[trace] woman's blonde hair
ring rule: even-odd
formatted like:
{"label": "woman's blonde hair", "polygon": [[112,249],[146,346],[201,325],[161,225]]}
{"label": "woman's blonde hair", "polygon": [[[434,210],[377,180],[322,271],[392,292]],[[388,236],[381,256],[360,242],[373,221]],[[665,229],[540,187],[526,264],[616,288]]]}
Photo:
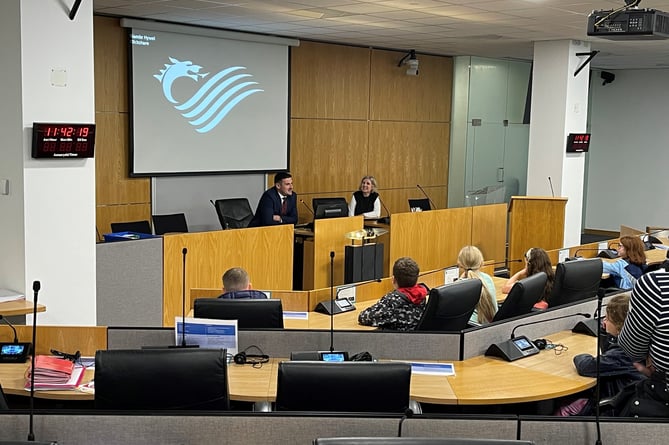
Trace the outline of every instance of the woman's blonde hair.
{"label": "woman's blonde hair", "polygon": [[482,253],[476,246],[465,246],[460,251],[458,257],[458,265],[464,269],[464,271],[460,278],[471,278],[478,279],[482,282],[481,295],[476,307],[479,323],[487,323],[491,322],[495,314],[495,309],[491,299],[496,297],[491,294],[485,283],[482,279],[480,269],[484,261]]}

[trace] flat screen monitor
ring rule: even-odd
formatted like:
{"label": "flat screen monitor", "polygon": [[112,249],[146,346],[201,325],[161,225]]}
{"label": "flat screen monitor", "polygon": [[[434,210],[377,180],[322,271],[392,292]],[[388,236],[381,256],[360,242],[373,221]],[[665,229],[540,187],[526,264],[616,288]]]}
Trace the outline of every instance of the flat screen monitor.
{"label": "flat screen monitor", "polygon": [[203,318],[229,320],[238,320],[238,329],[258,329],[283,328],[283,315],[281,299],[232,299],[200,298],[195,300],[194,305],[194,318]]}
{"label": "flat screen monitor", "polygon": [[314,211],[314,219],[344,217],[348,216],[348,205],[346,199],[341,197],[335,198],[313,198],[312,204]]}

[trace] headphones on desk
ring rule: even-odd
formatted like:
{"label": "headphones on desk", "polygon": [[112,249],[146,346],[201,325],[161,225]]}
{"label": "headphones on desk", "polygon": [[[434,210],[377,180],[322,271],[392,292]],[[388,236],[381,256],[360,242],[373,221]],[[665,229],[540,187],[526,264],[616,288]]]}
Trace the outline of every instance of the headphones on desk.
{"label": "headphones on desk", "polygon": [[[255,345],[251,345],[244,350],[233,356],[234,363],[241,365],[249,364],[254,365],[260,365],[269,362],[269,356],[263,353],[263,352],[259,347]],[[252,349],[254,349],[260,352],[260,354],[248,354],[247,352]]]}

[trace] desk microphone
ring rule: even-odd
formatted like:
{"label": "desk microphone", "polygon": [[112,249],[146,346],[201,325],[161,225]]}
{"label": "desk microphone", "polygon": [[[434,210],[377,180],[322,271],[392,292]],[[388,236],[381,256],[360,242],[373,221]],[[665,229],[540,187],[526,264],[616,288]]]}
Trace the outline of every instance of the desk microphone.
{"label": "desk microphone", "polygon": [[545,341],[540,343],[539,340],[533,341],[524,336],[515,337],[515,332],[517,328],[576,316],[582,316],[586,318],[590,318],[590,314],[584,313],[575,313],[567,315],[545,319],[533,322],[519,324],[514,327],[508,340],[498,343],[494,343],[488,347],[484,354],[486,356],[492,356],[501,358],[507,361],[514,361],[529,356],[537,354],[547,346]]}
{"label": "desk microphone", "polygon": [[614,259],[619,257],[616,249],[612,249],[610,245],[607,249],[591,248],[583,248],[575,250],[574,256],[571,260],[575,259],[580,258],[578,254],[585,251],[594,251],[598,252],[596,257],[601,258]]}
{"label": "desk microphone", "polygon": [[436,210],[437,208],[433,201],[432,201],[430,197],[425,191],[418,183],[417,185],[417,187],[423,194],[428,200],[432,207],[432,209],[434,209]]}
{"label": "desk microphone", "polygon": [[591,315],[588,313],[576,313],[557,317],[549,318],[533,322],[523,323],[516,325],[511,332],[510,339],[515,339],[515,332],[518,328],[541,323],[546,322],[558,320],[575,316],[581,316],[585,318],[591,318]]}
{"label": "desk microphone", "polygon": [[179,345],[169,346],[172,348],[197,348],[200,346],[196,344],[188,345],[186,342],[186,325],[185,321],[186,291],[185,289],[186,285],[186,258],[188,250],[185,246],[182,250],[183,265],[182,270],[182,335],[181,344]]}
{"label": "desk microphone", "polygon": [[5,323],[13,330],[14,338],[13,342],[14,344],[18,344],[18,337],[17,332],[15,328],[11,322],[6,318],[4,318],[0,313],[0,320],[4,320]]}
{"label": "desk microphone", "polygon": [[655,231],[644,234],[641,239],[644,244],[645,250],[651,250],[656,248],[653,244],[662,244],[661,240],[653,236],[654,235],[666,231],[668,229],[661,229]]}
{"label": "desk microphone", "polygon": [[312,215],[313,216],[315,216],[314,212],[306,203],[303,199],[299,199],[300,203],[302,203],[308,210]]}
{"label": "desk microphone", "polygon": [[382,278],[375,278],[377,279],[373,279],[350,284],[338,287],[336,293],[336,299],[339,299],[339,294],[343,291],[348,289],[355,288],[359,286],[371,283],[378,283],[382,282]]}
{"label": "desk microphone", "polygon": [[548,176],[548,180],[550,187],[552,197],[555,197],[554,191],[551,178],[552,177]]}
{"label": "desk microphone", "polygon": [[389,210],[385,204],[381,199],[379,195],[378,199],[388,216],[377,219],[378,224],[390,224],[390,216],[391,214]]}

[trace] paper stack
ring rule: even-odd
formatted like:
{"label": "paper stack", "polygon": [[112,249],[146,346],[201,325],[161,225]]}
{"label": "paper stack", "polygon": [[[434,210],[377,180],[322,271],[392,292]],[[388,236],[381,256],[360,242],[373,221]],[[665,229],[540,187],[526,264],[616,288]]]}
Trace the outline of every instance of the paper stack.
{"label": "paper stack", "polygon": [[[35,358],[35,369],[34,386],[35,390],[57,390],[74,389],[80,384],[85,368],[75,365],[72,361],[57,357],[45,355],[37,355]],[[26,375],[26,383],[25,388],[30,390],[30,368]]]}
{"label": "paper stack", "polygon": [[0,288],[0,303],[19,300],[25,300],[25,296],[22,294],[13,290],[5,289]]}

